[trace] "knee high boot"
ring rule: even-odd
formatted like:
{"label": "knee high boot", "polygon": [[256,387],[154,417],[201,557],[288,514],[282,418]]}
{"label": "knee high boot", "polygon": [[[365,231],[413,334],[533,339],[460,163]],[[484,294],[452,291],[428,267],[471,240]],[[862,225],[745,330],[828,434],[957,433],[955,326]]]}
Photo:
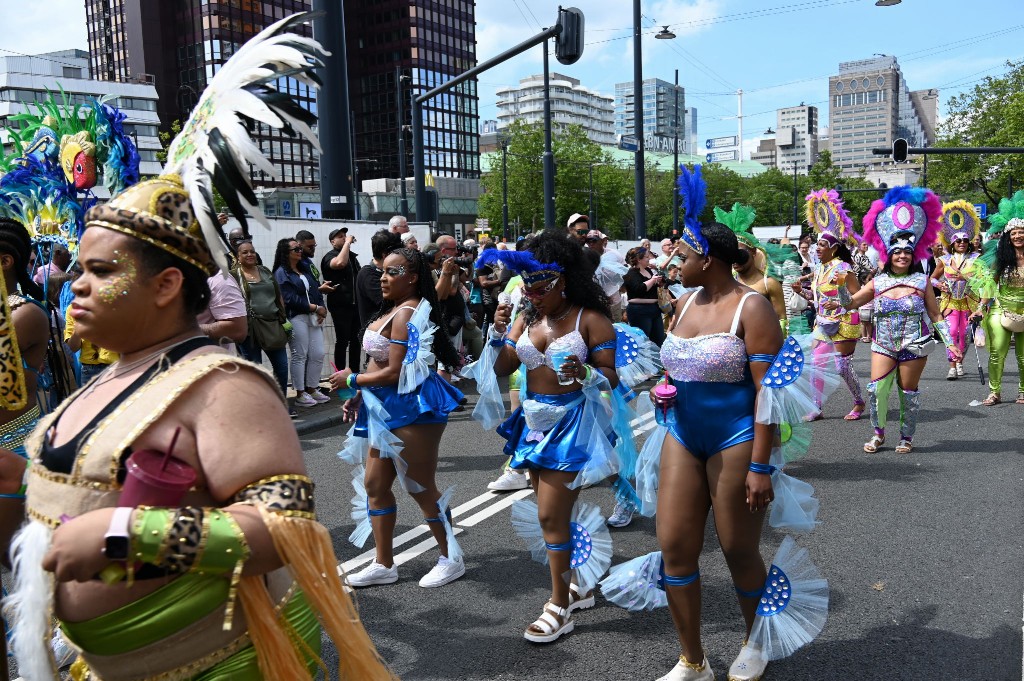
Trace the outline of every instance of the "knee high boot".
{"label": "knee high boot", "polygon": [[894,371],[884,377],[868,383],[867,388],[869,395],[868,403],[870,419],[876,435],[884,438],[890,394],[895,380],[896,372]]}
{"label": "knee high boot", "polygon": [[860,405],[864,405],[859,379],[852,365],[852,356],[847,356],[837,355],[835,361],[838,372],[845,382],[853,396],[855,404]]}
{"label": "knee high boot", "polygon": [[917,420],[921,402],[921,392],[918,390],[914,391],[908,390],[901,390],[900,396],[901,400],[901,425],[900,432],[902,440],[912,441],[916,430]]}

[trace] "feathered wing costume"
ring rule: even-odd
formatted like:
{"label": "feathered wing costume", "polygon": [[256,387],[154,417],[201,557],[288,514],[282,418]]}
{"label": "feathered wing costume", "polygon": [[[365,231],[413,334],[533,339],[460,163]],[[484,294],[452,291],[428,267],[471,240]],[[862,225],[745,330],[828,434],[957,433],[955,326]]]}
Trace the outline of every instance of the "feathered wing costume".
{"label": "feathered wing costume", "polygon": [[[314,118],[284,93],[276,90],[273,82],[285,77],[316,86],[313,69],[321,64],[322,48],[313,40],[286,32],[311,18],[307,12],[277,21],[242,47],[213,78],[179,136],[173,141],[163,175],[135,185],[86,214],[87,226],[114,230],[145,242],[210,275],[227,266],[226,246],[214,213],[212,190],[216,187],[241,220],[246,209],[262,220],[248,177],[250,165],[273,174],[274,169],[245,132],[245,122],[257,121],[317,143],[309,126]],[[298,479],[306,510],[287,510],[297,495],[284,494],[285,504],[271,503],[259,484],[284,490],[271,478],[239,491],[235,503],[250,503],[257,508],[281,558],[338,650],[341,679],[394,679],[381,661],[341,583],[330,536],[314,517],[311,494]],[[26,508],[33,519],[15,542],[16,586],[8,610],[18,618],[13,643],[22,673],[29,679],[53,679],[53,659],[47,642],[53,601],[51,576],[41,570],[40,559],[49,546],[52,528],[61,523],[53,496],[34,491],[51,490],[53,483],[31,467]],[[246,614],[247,629],[263,678],[286,679],[308,678],[310,672],[303,659],[313,654],[272,600],[265,577],[241,576],[246,551],[236,552],[224,623],[225,632],[230,628],[235,590]],[[98,479],[97,491],[67,487],[64,504],[81,512],[117,503],[119,482]],[[165,373],[166,381],[194,381],[193,373],[172,370]],[[129,148],[118,159],[107,159],[112,168],[132,160]],[[56,135],[42,135],[37,148],[48,149]],[[115,136],[119,122],[112,116],[107,133]],[[211,367],[222,360],[220,355],[204,355]],[[218,555],[211,543],[202,555]],[[33,435],[32,447],[41,448],[40,437]]]}

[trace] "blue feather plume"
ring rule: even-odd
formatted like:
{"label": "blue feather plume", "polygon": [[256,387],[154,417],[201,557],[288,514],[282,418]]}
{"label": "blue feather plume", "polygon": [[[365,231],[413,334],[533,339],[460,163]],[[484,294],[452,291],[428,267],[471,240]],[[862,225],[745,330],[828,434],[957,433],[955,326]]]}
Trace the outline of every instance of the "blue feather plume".
{"label": "blue feather plume", "polygon": [[102,157],[98,159],[103,165],[103,181],[112,196],[139,181],[139,170],[140,156],[135,145],[125,132],[123,125],[126,115],[120,110],[98,101],[94,100],[90,103],[94,111],[96,143]]}
{"label": "blue feather plume", "polygon": [[479,267],[486,265],[492,265],[497,262],[501,262],[507,268],[517,273],[528,273],[542,270],[563,271],[561,266],[556,263],[542,263],[537,260],[530,251],[503,251],[496,249],[488,249],[481,253],[474,266]]}
{"label": "blue feather plume", "polygon": [[701,165],[697,163],[691,173],[684,165],[680,165],[680,175],[677,180],[678,189],[683,201],[686,222],[699,227],[700,216],[705,207],[707,186],[702,177]]}
{"label": "blue feather plume", "polygon": [[929,190],[920,187],[902,186],[891,188],[882,199],[887,207],[894,205],[902,201],[915,205],[919,205],[923,203]]}

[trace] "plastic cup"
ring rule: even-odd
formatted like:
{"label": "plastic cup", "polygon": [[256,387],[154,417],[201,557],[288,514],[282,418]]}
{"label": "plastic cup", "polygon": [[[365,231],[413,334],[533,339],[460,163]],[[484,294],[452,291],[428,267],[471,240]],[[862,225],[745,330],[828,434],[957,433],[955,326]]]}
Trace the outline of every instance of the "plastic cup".
{"label": "plastic cup", "polygon": [[565,380],[561,373],[562,366],[570,361],[570,357],[574,354],[569,350],[555,350],[551,352],[552,365],[558,380],[559,385],[571,385],[574,381],[574,377],[570,376]]}
{"label": "plastic cup", "polygon": [[194,469],[184,462],[174,457],[169,457],[163,452],[148,449],[133,452],[126,462],[127,475],[117,505],[131,507],[141,506],[172,507],[179,505],[188,491],[194,486],[197,477]]}

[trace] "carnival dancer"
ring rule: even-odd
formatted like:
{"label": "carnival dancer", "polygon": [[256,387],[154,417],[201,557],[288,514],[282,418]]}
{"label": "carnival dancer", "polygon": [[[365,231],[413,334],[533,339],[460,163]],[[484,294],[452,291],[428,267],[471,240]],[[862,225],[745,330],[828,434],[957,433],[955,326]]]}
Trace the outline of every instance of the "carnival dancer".
{"label": "carnival dancer", "polygon": [[[84,273],[75,283],[71,313],[83,338],[121,354],[118,362],[44,418],[25,444],[31,458],[26,505],[31,520],[14,541],[15,588],[6,606],[15,619],[13,642],[21,674],[29,680],[57,678],[47,636],[52,613],[80,656],[71,669],[72,679],[302,679],[318,672],[322,624],[339,649],[339,676],[348,679],[390,679],[341,584],[329,533],[314,519],[313,484],[305,473],[301,449],[274,378],[260,367],[226,353],[204,337],[195,319],[210,297],[206,278],[227,267],[227,249],[210,196],[216,188],[238,215],[260,215],[247,179],[250,165],[268,166],[241,123],[254,119],[302,133],[316,146],[309,127],[316,120],[271,84],[283,72],[313,88],[310,71],[319,61],[319,44],[286,31],[309,19],[302,13],[277,22],[245,44],[219,71],[169,150],[163,175],[136,185],[88,213],[79,251]],[[240,441],[248,442],[245,457],[237,456]]]}
{"label": "carnival dancer", "polygon": [[[534,643],[549,643],[574,630],[573,611],[594,606],[593,588],[610,563],[612,542],[598,508],[577,501],[580,486],[600,482],[618,472],[618,457],[612,444],[623,439],[611,423],[626,414],[619,394],[612,389],[619,383],[615,370],[616,333],[609,318],[608,301],[584,260],[581,247],[559,230],[547,230],[531,239],[529,251],[488,251],[480,256],[497,259],[524,278],[523,295],[529,303],[510,326],[511,305],[499,305],[487,350],[479,361],[480,374],[472,372],[479,384],[490,366],[499,377],[509,375],[523,363],[527,371],[521,407],[498,427],[498,433],[507,440],[504,452],[512,457],[510,468],[529,471],[538,503],[519,501],[513,507],[513,525],[528,545],[535,560],[549,565],[553,593],[538,619],[527,627],[523,637]],[[504,408],[499,394],[484,402],[492,407],[483,422],[492,424]]]}
{"label": "carnival dancer", "polygon": [[927,360],[927,353],[935,344],[927,328],[926,317],[931,320],[934,334],[938,336],[956,361],[962,360],[962,353],[949,336],[949,324],[941,316],[929,278],[920,268],[919,261],[928,257],[929,249],[941,227],[941,202],[933,192],[921,188],[897,187],[888,191],[883,199],[876,200],[864,218],[864,239],[882,255],[883,270],[858,291],[850,292],[848,287],[856,280],[846,272],[839,282],[838,301],[826,302],[826,309],[833,311],[841,307],[853,309],[872,301],[875,331],[872,346],[871,381],[868,386],[870,413],[874,433],[862,448],[868,453],[875,453],[884,444],[889,395],[895,381],[900,389],[900,441],[894,451],[902,455],[912,451],[921,399],[919,381]]}
{"label": "carnival dancer", "polygon": [[746,250],[749,256],[745,263],[734,266],[738,280],[742,283],[768,299],[778,316],[784,333],[787,329],[787,316],[786,303],[781,284],[775,276],[767,250],[753,234],[751,228],[756,216],[755,210],[751,207],[737,202],[733,204],[732,210],[727,212],[716,206],[713,212],[718,223],[727,227],[736,234],[740,248]]}
{"label": "carnival dancer", "polygon": [[398,569],[394,563],[393,542],[397,505],[392,489],[397,478],[418,504],[441,552],[437,563],[419,582],[421,587],[441,587],[466,574],[462,553],[452,530],[449,505],[453,488],[441,495],[435,481],[440,441],[450,413],[458,407],[463,394],[438,375],[433,365],[435,359],[448,367],[456,365],[457,354],[448,334],[436,332],[442,320],[428,261],[417,249],[400,249],[385,256],[381,284],[384,305],[363,332],[363,349],[370,358],[367,371],[358,374],[346,368],[330,376],[332,388],[341,391],[358,391],[343,404],[343,420],[355,422],[341,458],[357,465],[354,474],[353,518],[360,521],[349,540],[361,547],[372,530],[376,548],[376,559],[366,568],[345,578],[349,585],[357,587],[390,584],[398,580]]}
{"label": "carnival dancer", "polygon": [[989,395],[982,403],[988,407],[1001,403],[1001,383],[1006,358],[1012,341],[1015,348],[1018,369],[1020,374],[1016,404],[1024,404],[1024,191],[1018,191],[1010,198],[1000,200],[998,212],[990,217],[989,240],[972,270],[971,287],[981,298],[979,310],[974,313],[972,321],[984,317],[984,327],[989,350]]}
{"label": "carnival dancer", "polygon": [[[759,679],[769,659],[777,659],[763,638],[749,639],[765,589],[767,572],[759,548],[765,515],[775,496],[769,462],[779,420],[768,411],[762,420],[757,403],[771,382],[763,383],[770,367],[778,376],[801,364],[794,355],[782,359],[783,337],[773,305],[732,277],[732,266],[745,263],[749,253],[739,247],[735,234],[723,225],[700,226],[699,217],[703,207],[705,188],[698,165],[692,173],[683,166],[679,182],[686,209],[685,227],[677,246],[684,285],[703,287],[680,300],[675,324],[662,348],[662,360],[673,382],[668,390],[654,389],[655,409],[664,428],[657,479],[657,532],[662,554],[664,589],[682,649],[677,665],[659,681],[705,681],[714,679],[700,637],[701,583],[698,565],[709,511],[713,509],[717,534],[733,579],[745,624],[745,641],[729,672],[730,679]],[[812,402],[808,386],[803,406],[789,411],[800,413]],[[776,360],[789,363],[786,370],[776,367]]]}
{"label": "carnival dancer", "polygon": [[[950,334],[959,351],[961,359],[966,351],[970,316],[977,307],[978,299],[969,288],[969,277],[972,264],[979,254],[973,252],[972,240],[980,233],[981,220],[972,204],[961,199],[942,205],[942,228],[938,238],[948,252],[938,258],[932,279],[939,282],[939,287],[942,292],[939,303],[940,312],[949,324]],[[964,375],[963,362],[955,360],[951,353],[946,353],[950,366],[946,380],[955,380]]]}
{"label": "carnival dancer", "polygon": [[[811,297],[816,311],[814,332],[816,362],[821,363],[823,354],[836,353],[836,366],[853,397],[853,408],[843,419],[851,421],[860,419],[865,409],[860,383],[851,361],[861,334],[859,316],[855,308],[834,307],[828,304],[837,300],[840,279],[845,279],[848,291],[853,294],[860,288],[856,280],[844,276],[853,270],[851,248],[856,242],[852,221],[843,206],[843,202],[835,190],[821,189],[806,196],[806,221],[818,235],[817,248],[818,262],[813,272]],[[807,295],[794,282],[793,291],[803,296]],[[821,417],[820,413],[809,415],[815,420]]]}

